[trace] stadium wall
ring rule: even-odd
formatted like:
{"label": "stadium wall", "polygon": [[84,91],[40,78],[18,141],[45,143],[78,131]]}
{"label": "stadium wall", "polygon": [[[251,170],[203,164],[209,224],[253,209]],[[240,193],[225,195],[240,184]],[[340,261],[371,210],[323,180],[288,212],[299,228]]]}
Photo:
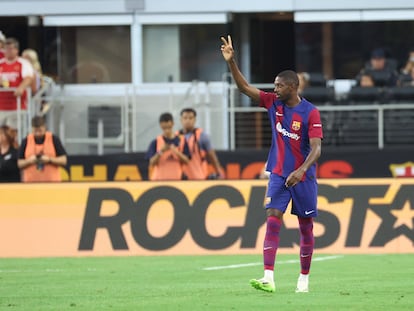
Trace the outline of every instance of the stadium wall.
{"label": "stadium wall", "polygon": [[[373,178],[396,177],[414,177],[414,166],[412,154],[406,150],[372,150],[338,149],[331,151],[324,150],[318,162],[318,177],[323,178]],[[140,181],[148,179],[148,163],[145,159],[145,153],[123,153],[121,154],[110,154],[102,156],[69,156],[67,168],[62,169],[62,176],[64,180],[77,182],[84,181],[88,182],[105,181]],[[258,179],[267,157],[267,150],[239,150],[237,151],[217,151],[218,156],[225,170],[228,179]],[[214,168],[210,167],[211,173]]]}
{"label": "stadium wall", "polygon": [[[258,254],[262,252],[262,243],[265,232],[265,214],[263,208],[266,186],[266,180],[221,180],[193,182],[188,181],[159,183],[153,182],[124,182],[37,184],[6,184],[0,188],[0,242],[2,246],[0,257],[46,257],[91,256],[193,255],[222,254]],[[315,222],[316,253],[413,253],[414,231],[414,178],[385,178],[381,179],[320,179],[319,198],[319,215]],[[280,253],[298,253],[299,241],[296,218],[287,212],[281,234]]]}

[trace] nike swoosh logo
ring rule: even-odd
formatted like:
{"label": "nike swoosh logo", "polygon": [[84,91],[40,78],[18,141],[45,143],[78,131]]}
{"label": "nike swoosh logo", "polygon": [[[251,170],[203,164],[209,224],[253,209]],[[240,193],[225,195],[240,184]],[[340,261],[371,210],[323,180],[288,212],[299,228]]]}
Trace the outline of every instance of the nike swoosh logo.
{"label": "nike swoosh logo", "polygon": [[273,248],[271,247],[264,247],[263,251],[264,249],[265,251]]}
{"label": "nike swoosh logo", "polygon": [[305,215],[308,215],[314,212],[314,210],[309,210],[311,211],[305,211]]}
{"label": "nike swoosh logo", "polygon": [[278,112],[276,112],[276,116],[283,116],[283,114]]}
{"label": "nike swoosh logo", "polygon": [[301,254],[300,256],[303,258],[309,257],[311,255],[309,254],[304,254],[306,255]]}

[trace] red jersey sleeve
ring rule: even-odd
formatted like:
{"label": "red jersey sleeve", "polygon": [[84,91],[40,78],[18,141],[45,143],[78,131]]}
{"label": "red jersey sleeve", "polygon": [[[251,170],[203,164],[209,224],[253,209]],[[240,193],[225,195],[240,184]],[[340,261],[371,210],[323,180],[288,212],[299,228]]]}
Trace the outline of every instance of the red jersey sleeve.
{"label": "red jersey sleeve", "polygon": [[272,104],[278,99],[276,95],[277,94],[265,92],[264,91],[260,91],[260,101],[259,106],[268,109],[272,106]]}
{"label": "red jersey sleeve", "polygon": [[323,138],[322,124],[319,111],[317,109],[313,109],[310,113],[309,115],[309,119],[308,124],[309,124],[309,128],[308,132],[309,138]]}

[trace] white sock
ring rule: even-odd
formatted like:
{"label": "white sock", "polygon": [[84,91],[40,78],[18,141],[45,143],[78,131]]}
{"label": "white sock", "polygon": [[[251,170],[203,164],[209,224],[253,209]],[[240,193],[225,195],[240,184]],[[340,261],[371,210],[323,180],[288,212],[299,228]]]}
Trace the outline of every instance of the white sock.
{"label": "white sock", "polygon": [[309,278],[309,274],[303,274],[301,272],[299,278],[302,280],[307,280]]}
{"label": "white sock", "polygon": [[274,279],[274,271],[272,270],[264,270],[264,278],[269,281],[272,281],[273,283]]}

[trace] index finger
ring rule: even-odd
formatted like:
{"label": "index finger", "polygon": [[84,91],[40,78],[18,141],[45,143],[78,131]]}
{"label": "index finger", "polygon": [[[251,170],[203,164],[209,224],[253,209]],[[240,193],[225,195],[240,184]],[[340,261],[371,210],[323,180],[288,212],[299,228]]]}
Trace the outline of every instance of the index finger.
{"label": "index finger", "polygon": [[230,35],[228,35],[228,42],[231,47],[232,45],[232,40]]}

